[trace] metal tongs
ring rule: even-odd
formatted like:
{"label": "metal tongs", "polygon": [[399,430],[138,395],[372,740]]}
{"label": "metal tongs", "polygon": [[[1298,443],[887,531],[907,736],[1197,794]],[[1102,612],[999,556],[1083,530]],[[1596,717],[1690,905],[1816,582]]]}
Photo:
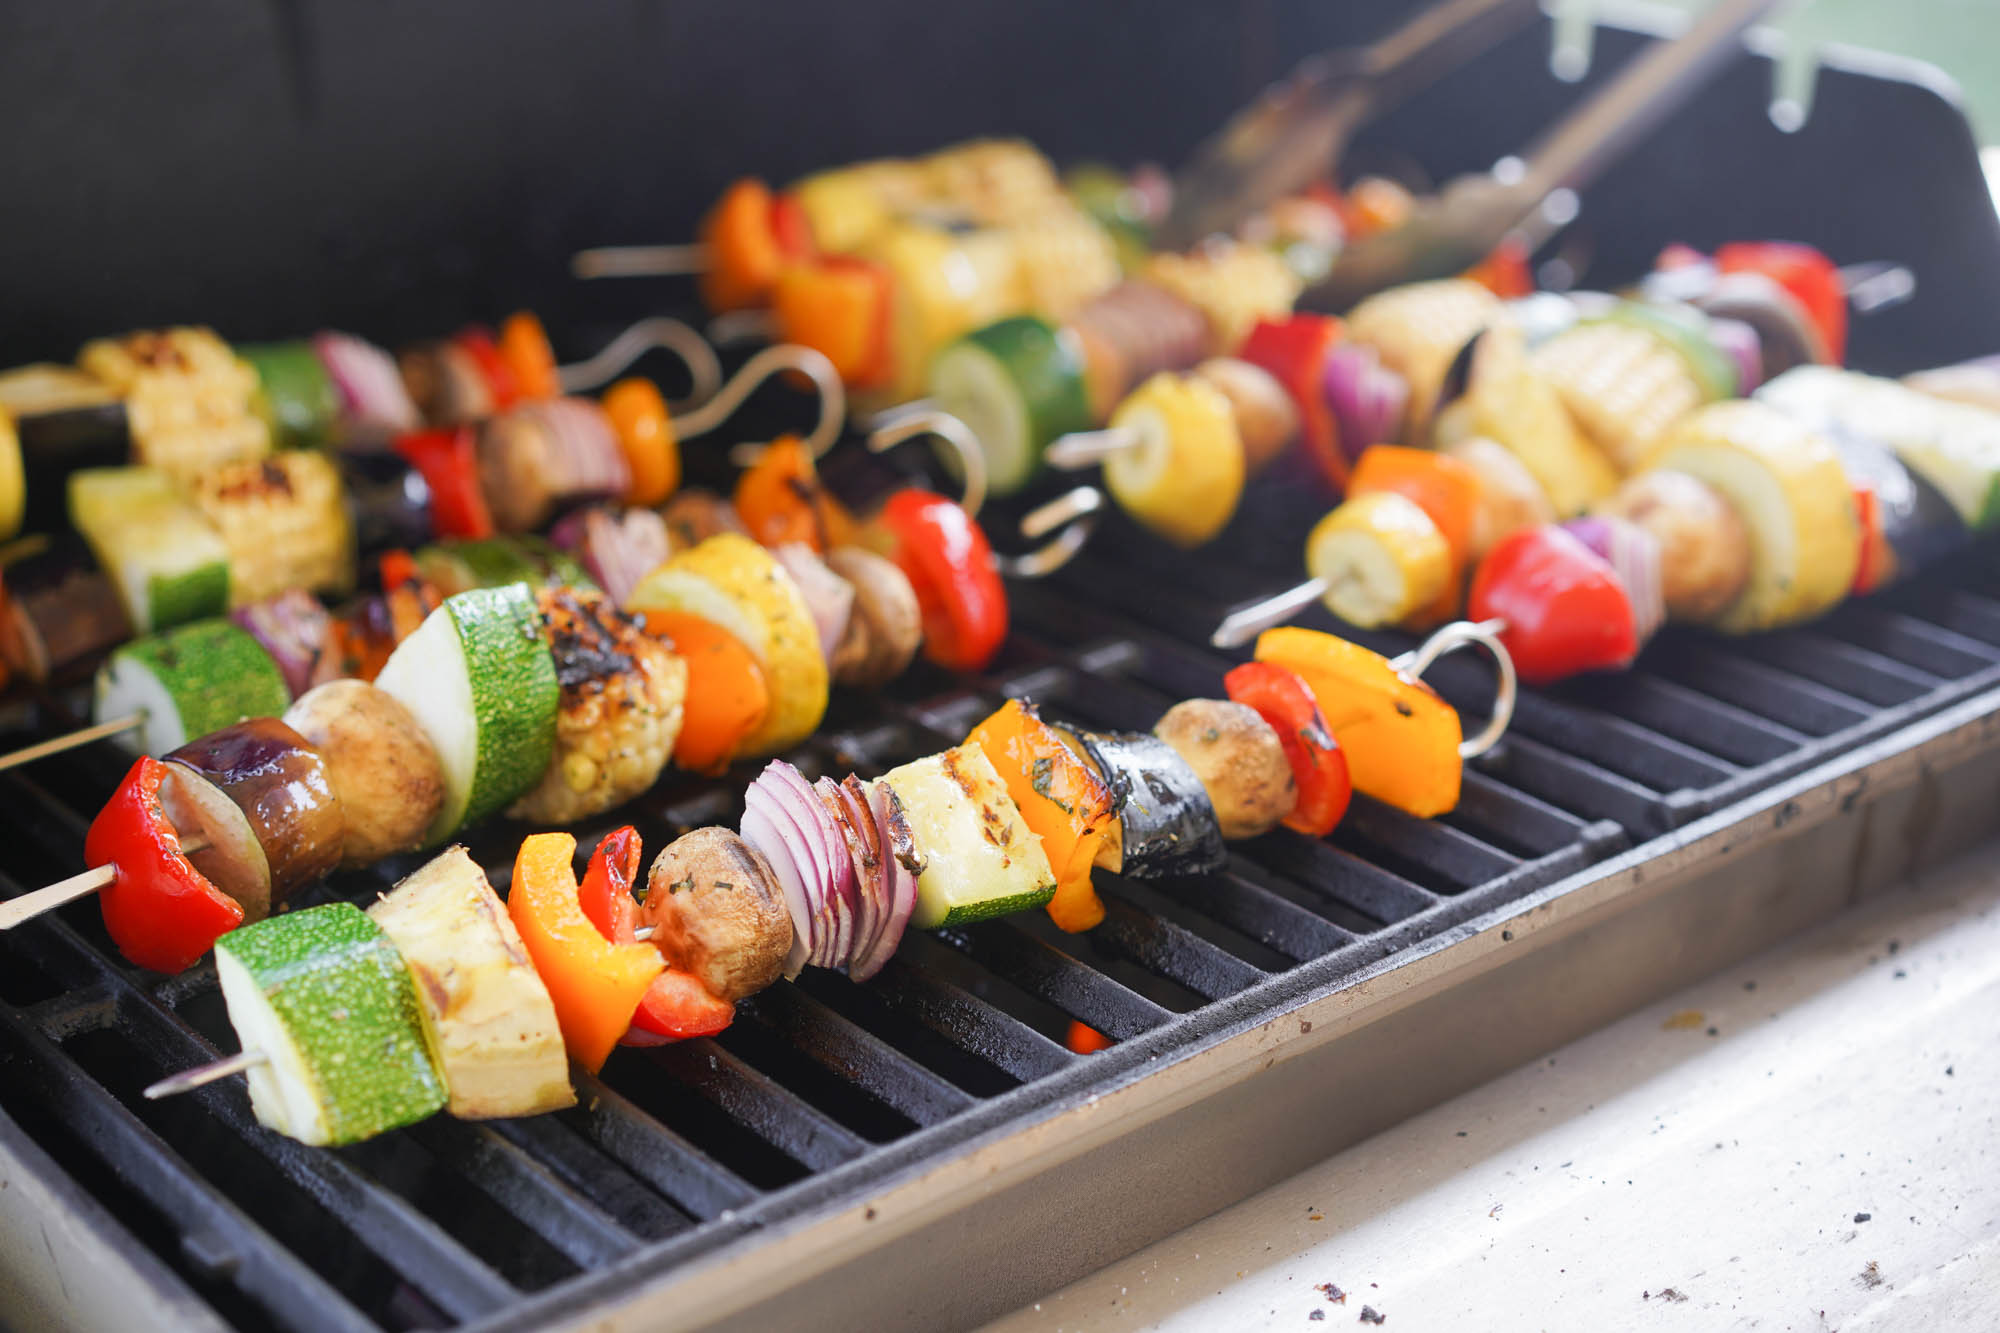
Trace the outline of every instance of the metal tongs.
{"label": "metal tongs", "polygon": [[[1511,233],[1520,233],[1531,249],[1574,216],[1577,194],[1708,82],[1735,55],[1742,34],[1783,0],[1718,0],[1679,36],[1645,51],[1520,155],[1503,159],[1491,172],[1458,178],[1418,205],[1407,222],[1362,240],[1341,254],[1329,275],[1301,296],[1301,307],[1339,311],[1388,286],[1459,273],[1481,261]],[[1503,0],[1452,0],[1358,57],[1334,53],[1309,64],[1294,84],[1269,95],[1209,144],[1185,174],[1185,212],[1179,195],[1165,235],[1190,241],[1227,227],[1276,198],[1302,187],[1332,164],[1330,152],[1389,96],[1401,96],[1496,38],[1503,20],[1518,21],[1520,7]],[[1388,74],[1362,75],[1358,93],[1344,93],[1354,69],[1392,49],[1404,55]],[[1230,203],[1215,192],[1233,181],[1240,194]],[[1454,42],[1444,26],[1461,25],[1471,36]]]}
{"label": "metal tongs", "polygon": [[1210,235],[1233,229],[1241,220],[1301,188],[1328,170],[1357,130],[1522,27],[1540,13],[1538,0],[1450,0],[1424,10],[1397,31],[1366,48],[1341,48],[1311,57],[1203,144],[1175,179],[1172,206],[1154,234],[1157,247],[1181,251]]}

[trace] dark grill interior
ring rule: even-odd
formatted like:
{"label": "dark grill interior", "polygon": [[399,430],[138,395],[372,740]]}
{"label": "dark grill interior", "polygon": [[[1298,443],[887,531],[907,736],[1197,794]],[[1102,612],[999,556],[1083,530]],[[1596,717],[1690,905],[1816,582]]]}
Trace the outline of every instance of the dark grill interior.
{"label": "dark grill interior", "polygon": [[[230,1321],[302,1330],[471,1324],[643,1250],[650,1272],[803,1209],[863,1192],[893,1169],[1192,1040],[1245,1005],[1269,1004],[1287,972],[1312,959],[1354,970],[2000,680],[2000,583],[1992,550],[1975,551],[1916,587],[1842,611],[1813,628],[1737,644],[1670,631],[1631,673],[1523,695],[1512,738],[1470,769],[1460,810],[1426,823],[1363,799],[1324,844],[1284,831],[1237,848],[1225,872],[1200,879],[1105,882],[1110,917],[1090,936],[1063,937],[1039,914],[908,940],[890,968],[865,987],[820,970],[750,1000],[721,1039],[617,1054],[574,1110],[538,1120],[476,1124],[441,1119],[343,1151],[307,1149],[256,1127],[236,1081],[161,1104],[138,1097],[149,1080],[235,1048],[209,967],[165,981],[120,965],[87,901],[0,940],[0,1106]],[[1288,555],[1278,542],[1229,566],[1163,553],[1114,523],[1085,559],[1049,583],[1014,586],[1016,632],[997,670],[972,687],[924,672],[894,699],[839,699],[825,731],[794,759],[806,770],[880,770],[955,741],[1005,693],[1032,694],[1054,714],[1100,728],[1146,728],[1175,699],[1216,693],[1227,659],[1198,644],[1229,606],[1283,585]],[[0,780],[13,831],[0,887],[9,896],[76,870],[87,820],[126,762],[103,744]],[[666,784],[631,813],[652,847],[697,822],[734,821],[740,782]],[[1472,720],[1491,699],[1485,667],[1468,657],[1446,659],[1431,679]],[[473,841],[497,883],[506,882],[517,831],[495,827]],[[410,867],[406,862],[320,890],[364,897]],[[1073,1019],[1112,1039],[1111,1050],[1082,1057],[1065,1044]],[[67,724],[52,703],[0,745]],[[1254,507],[1283,509],[1280,481]],[[604,828],[579,830],[586,851]]]}

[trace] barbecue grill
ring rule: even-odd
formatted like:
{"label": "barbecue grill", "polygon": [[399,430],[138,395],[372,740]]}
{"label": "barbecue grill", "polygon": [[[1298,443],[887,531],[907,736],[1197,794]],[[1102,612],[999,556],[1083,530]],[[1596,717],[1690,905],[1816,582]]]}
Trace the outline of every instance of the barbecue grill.
{"label": "barbecue grill", "polygon": [[[1064,937],[1037,914],[909,940],[885,972],[864,986],[820,970],[754,997],[721,1038],[617,1055],[571,1110],[529,1121],[427,1123],[340,1151],[308,1148],[256,1127],[240,1085],[153,1104],[142,1086],[234,1047],[210,966],[166,980],[124,966],[85,902],[0,937],[0,1294],[22,1326],[300,1329],[966,1326],[1056,1287],[1434,1102],[1973,844],[2000,812],[2000,552],[1984,546],[1909,586],[1801,629],[1739,642],[1669,630],[1630,672],[1522,696],[1506,743],[1471,766],[1458,811],[1427,823],[1361,799],[1327,842],[1282,831],[1239,847],[1220,874],[1145,884],[1100,876],[1110,913],[1094,933]],[[1806,131],[1785,139],[1763,121],[1767,62],[1748,56],[1584,201],[1599,281],[1635,274],[1665,240],[1796,234],[1844,257],[1896,258],[1917,272],[1917,299],[1857,330],[1855,363],[1889,371],[2000,347],[2000,237],[1964,123],[1926,70],[1836,54]],[[1114,518],[1056,579],[1012,586],[1016,631],[994,670],[974,683],[920,669],[882,699],[842,698],[796,764],[869,776],[958,739],[1006,693],[1033,695],[1053,715],[1101,728],[1147,728],[1173,699],[1214,694],[1231,659],[1204,642],[1224,612],[1293,581],[1308,510],[1281,477],[1259,485],[1217,557],[1172,555]],[[1577,95],[1545,76],[1546,31],[1507,44],[1398,114],[1376,134],[1446,175]],[[122,753],[102,744],[0,778],[0,894],[12,895],[75,871],[90,815],[124,770]],[[625,812],[653,845],[691,825],[735,819],[741,785],[675,779]],[[76,699],[57,694],[6,713],[0,749],[72,726]],[[1475,660],[1451,658],[1428,677],[1470,719],[1490,705],[1491,684]],[[339,878],[306,900],[386,889],[407,861]],[[472,847],[499,885],[510,873],[510,835],[494,829]],[[1064,1042],[1074,1019],[1114,1043],[1084,1056]],[[1599,67],[1612,66],[1639,38],[1601,32]],[[1285,41],[1313,42],[1309,14],[1272,19]]]}

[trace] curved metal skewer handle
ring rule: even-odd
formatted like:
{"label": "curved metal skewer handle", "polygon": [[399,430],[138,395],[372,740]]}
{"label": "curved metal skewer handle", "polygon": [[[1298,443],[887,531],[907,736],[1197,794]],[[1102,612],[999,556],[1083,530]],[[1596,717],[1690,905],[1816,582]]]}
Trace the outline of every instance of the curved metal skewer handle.
{"label": "curved metal skewer handle", "polygon": [[684,362],[692,382],[689,396],[668,404],[669,413],[687,412],[713,399],[723,384],[722,366],[712,346],[687,324],[669,317],[653,317],[635,322],[588,359],[557,367],[558,384],[564,394],[575,394],[602,386],[617,376],[647,352],[657,348],[673,352]]}
{"label": "curved metal skewer handle", "polygon": [[814,459],[823,455],[839,436],[846,414],[846,390],[834,366],[823,354],[811,348],[792,344],[782,344],[764,349],[751,357],[709,402],[672,420],[676,436],[685,439],[708,433],[723,424],[763,382],[784,371],[797,371],[811,379],[819,391],[820,417],[805,441]]}
{"label": "curved metal skewer handle", "polygon": [[1493,749],[1510,725],[1518,697],[1518,679],[1511,656],[1500,637],[1506,628],[1506,622],[1496,618],[1481,622],[1457,621],[1440,628],[1413,650],[1392,660],[1390,666],[1406,679],[1419,682],[1423,673],[1442,656],[1466,647],[1484,647],[1494,659],[1498,674],[1498,686],[1495,701],[1486,726],[1475,736],[1462,740],[1458,750],[1461,760],[1470,760]]}
{"label": "curved metal skewer handle", "polygon": [[882,453],[910,439],[926,435],[942,440],[951,448],[947,463],[955,462],[961,485],[960,505],[969,516],[977,518],[987,494],[986,458],[977,438],[959,418],[933,406],[919,410],[897,413],[884,423],[877,425],[867,438],[867,447],[871,452]]}
{"label": "curved metal skewer handle", "polygon": [[995,565],[1004,576],[1029,579],[1046,577],[1070,562],[1086,545],[1098,525],[1098,516],[1108,504],[1103,493],[1093,485],[1078,486],[1029,512],[1020,520],[1019,529],[1023,536],[1033,540],[1056,534],[1042,546],[1018,555],[995,555]]}

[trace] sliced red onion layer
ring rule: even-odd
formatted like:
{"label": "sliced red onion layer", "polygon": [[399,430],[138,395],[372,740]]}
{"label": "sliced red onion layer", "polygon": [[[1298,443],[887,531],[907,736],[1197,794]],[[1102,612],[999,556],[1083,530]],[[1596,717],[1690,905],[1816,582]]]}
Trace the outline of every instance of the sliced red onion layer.
{"label": "sliced red onion layer", "polygon": [[897,796],[885,783],[877,782],[865,784],[880,836],[882,870],[885,877],[885,900],[890,906],[881,934],[866,955],[850,966],[850,977],[862,981],[878,972],[894,954],[915,909],[917,898],[917,877],[923,866]]}
{"label": "sliced red onion layer", "polygon": [[844,963],[852,942],[854,917],[851,860],[844,840],[808,782],[796,769],[782,761],[773,761],[758,780],[771,785],[813,859],[817,879],[807,881],[808,898],[817,897],[816,910],[822,922],[822,938],[810,962],[821,967],[838,967]]}
{"label": "sliced red onion layer", "polygon": [[294,698],[309,689],[329,639],[331,619],[319,600],[301,589],[291,589],[277,596],[236,609],[229,617],[263,647],[276,664]]}
{"label": "sliced red onion layer", "polygon": [[416,431],[423,423],[393,358],[382,349],[355,336],[328,330],[313,337],[313,348],[340,395],[349,426],[392,433]]}
{"label": "sliced red onion layer", "polygon": [[1395,442],[1410,393],[1405,379],[1382,364],[1373,347],[1351,341],[1340,343],[1329,352],[1322,377],[1322,388],[1337,425],[1343,448],[1354,459],[1372,444]]}
{"label": "sliced red onion layer", "polygon": [[818,633],[823,657],[830,667],[852,612],[855,595],[854,586],[830,569],[811,548],[801,543],[786,543],[773,549],[772,554],[792,577],[804,598]]}
{"label": "sliced red onion layer", "polygon": [[860,779],[851,774],[838,785],[823,777],[815,787],[839,814],[854,863],[856,898],[855,940],[848,959],[849,974],[859,979],[856,966],[873,952],[887,925],[890,906],[882,863],[883,857],[879,829],[868,801],[867,791]]}
{"label": "sliced red onion layer", "polygon": [[1665,620],[1660,542],[1648,531],[1622,518],[1590,516],[1571,520],[1562,526],[1613,569],[1626,591],[1632,607],[1638,639],[1643,645]]}
{"label": "sliced red onion layer", "polygon": [[597,403],[580,398],[558,398],[527,403],[513,409],[540,422],[548,432],[556,479],[555,492],[564,500],[621,497],[630,487],[630,471],[611,421]]}
{"label": "sliced red onion layer", "polygon": [[745,794],[746,808],[740,824],[740,836],[769,862],[782,892],[793,923],[793,941],[785,963],[784,974],[788,979],[796,978],[812,953],[815,938],[812,908],[806,897],[805,880],[798,868],[790,848],[797,835],[785,832],[771,814],[772,797],[753,783]]}
{"label": "sliced red onion layer", "polygon": [[672,544],[664,519],[651,509],[631,509],[621,513],[604,506],[593,506],[568,513],[551,531],[550,538],[557,547],[574,555],[612,601],[622,604],[641,579],[668,559]]}
{"label": "sliced red onion layer", "polygon": [[1745,321],[1712,316],[1708,322],[1706,333],[1711,343],[1727,357],[1737,371],[1737,396],[1747,396],[1763,382],[1761,344],[1755,328]]}

